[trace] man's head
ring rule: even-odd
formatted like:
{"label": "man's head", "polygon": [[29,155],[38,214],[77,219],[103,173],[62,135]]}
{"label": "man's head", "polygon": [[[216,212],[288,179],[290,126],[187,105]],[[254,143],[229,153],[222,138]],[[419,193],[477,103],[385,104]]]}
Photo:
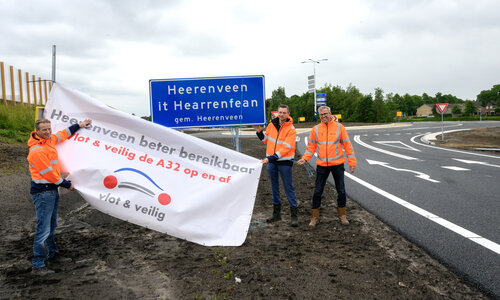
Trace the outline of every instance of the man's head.
{"label": "man's head", "polygon": [[331,118],[331,111],[329,107],[327,106],[320,106],[318,109],[318,114],[320,118],[323,123],[327,123],[330,122]]}
{"label": "man's head", "polygon": [[288,105],[282,104],[280,104],[278,110],[278,118],[279,118],[281,123],[286,122],[289,116],[289,109]]}
{"label": "man's head", "polygon": [[43,119],[39,119],[35,122],[35,126],[36,134],[41,138],[46,139],[50,139],[52,131],[51,130],[51,123],[49,120],[45,119],[41,118]]}

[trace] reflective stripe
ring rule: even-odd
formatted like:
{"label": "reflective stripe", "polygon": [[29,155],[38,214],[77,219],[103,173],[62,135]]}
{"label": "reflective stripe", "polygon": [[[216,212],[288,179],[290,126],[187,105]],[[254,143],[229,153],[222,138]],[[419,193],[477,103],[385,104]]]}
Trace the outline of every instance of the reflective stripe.
{"label": "reflective stripe", "polygon": [[276,154],[278,157],[278,159],[281,158],[281,154],[278,152],[276,152]]}
{"label": "reflective stripe", "polygon": [[267,141],[268,137],[266,135],[263,140],[262,141],[262,142]]}
{"label": "reflective stripe", "polygon": [[306,150],[305,153],[310,154],[312,156],[315,154],[313,153],[312,153]]}
{"label": "reflective stripe", "polygon": [[45,183],[52,184],[52,183],[48,181],[43,179],[39,180],[35,179],[32,179],[32,181],[38,184],[43,184]]}
{"label": "reflective stripe", "polygon": [[330,141],[322,142],[318,142],[318,144],[323,145],[327,145],[338,144],[339,141],[337,140],[335,141]]}
{"label": "reflective stripe", "polygon": [[53,184],[58,185],[62,183],[63,181],[63,180],[61,177],[57,182],[53,183],[43,179],[32,179],[32,181],[38,184]]}
{"label": "reflective stripe", "polygon": [[333,157],[322,158],[318,158],[319,161],[330,162],[333,160],[336,160],[341,158],[345,156],[343,155],[339,156]]}
{"label": "reflective stripe", "polygon": [[71,136],[71,132],[69,128],[69,127],[65,129],[68,136],[68,137]]}
{"label": "reflective stripe", "polygon": [[291,151],[292,147],[290,144],[289,144],[283,141],[278,141],[277,144],[281,144],[287,146]]}
{"label": "reflective stripe", "polygon": [[319,143],[315,140],[310,140],[307,142],[310,142],[315,144]]}
{"label": "reflective stripe", "polygon": [[348,138],[346,139],[345,139],[341,141],[342,143],[349,142],[350,142],[350,139]]}
{"label": "reflective stripe", "polygon": [[35,169],[35,166],[31,164],[29,164],[31,168]]}
{"label": "reflective stripe", "polygon": [[41,176],[42,175],[43,175],[53,170],[53,169],[54,168],[50,167],[48,168],[47,168],[39,172]]}
{"label": "reflective stripe", "polygon": [[347,155],[347,158],[354,158],[355,157],[354,153],[353,155]]}
{"label": "reflective stripe", "polygon": [[52,160],[54,161],[50,161],[50,163],[51,165],[56,164],[58,164],[58,160]]}
{"label": "reflective stripe", "polygon": [[294,156],[291,156],[287,157],[283,157],[277,160],[282,161],[289,160],[293,160]]}
{"label": "reflective stripe", "polygon": [[269,136],[267,138],[271,141],[275,143],[276,143],[276,139],[273,138]]}
{"label": "reflective stripe", "polygon": [[58,140],[57,142],[58,144],[61,140],[61,136],[57,133],[54,135],[56,136]]}
{"label": "reflective stripe", "polygon": [[39,148],[42,149],[42,147],[37,145],[33,147],[30,151],[30,153],[34,150]]}

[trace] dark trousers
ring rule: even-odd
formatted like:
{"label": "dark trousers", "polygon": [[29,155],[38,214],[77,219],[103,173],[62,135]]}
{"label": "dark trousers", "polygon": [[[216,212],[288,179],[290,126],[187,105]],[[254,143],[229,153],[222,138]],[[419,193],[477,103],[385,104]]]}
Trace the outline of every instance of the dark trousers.
{"label": "dark trousers", "polygon": [[326,183],[329,175],[331,173],[334,179],[336,190],[338,195],[337,200],[337,207],[346,207],[346,195],[344,181],[344,173],[345,169],[343,164],[339,165],[324,167],[318,165],[316,171],[316,177],[315,186],[312,204],[313,209],[319,208],[321,205],[321,199],[324,189]]}

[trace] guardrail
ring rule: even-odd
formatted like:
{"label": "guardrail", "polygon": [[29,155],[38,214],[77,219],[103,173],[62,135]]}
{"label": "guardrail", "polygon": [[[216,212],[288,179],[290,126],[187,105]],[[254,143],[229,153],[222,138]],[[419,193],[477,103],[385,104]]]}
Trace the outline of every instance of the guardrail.
{"label": "guardrail", "polygon": [[17,69],[11,66],[5,70],[4,62],[0,62],[0,83],[1,89],[0,100],[5,106],[11,101],[13,105],[20,104],[25,104],[42,105],[46,103],[52,86],[51,80],[47,80],[32,74],[31,75],[27,72],[23,73],[21,69]]}

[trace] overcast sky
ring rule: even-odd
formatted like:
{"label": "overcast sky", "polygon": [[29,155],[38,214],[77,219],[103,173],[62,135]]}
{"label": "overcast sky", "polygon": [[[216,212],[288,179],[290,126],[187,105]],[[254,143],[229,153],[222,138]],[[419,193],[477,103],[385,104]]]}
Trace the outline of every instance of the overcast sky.
{"label": "overcast sky", "polygon": [[496,0],[407,0],[327,0],[323,1],[267,0],[218,0],[152,1],[122,0],[111,1],[0,0],[0,61],[44,78],[51,79],[52,45],[57,45],[57,64],[56,81],[74,88],[120,110],[141,116],[149,115],[149,79],[251,75],[265,75],[267,97],[281,85],[288,96],[307,92],[307,76],[313,74],[313,63],[301,64],[305,59],[329,59],[316,65],[317,88],[327,83],[344,87],[352,84],[366,94],[371,93],[379,86],[385,93],[436,94],[451,94],[463,99],[474,99],[479,92],[500,83],[500,1]]}

